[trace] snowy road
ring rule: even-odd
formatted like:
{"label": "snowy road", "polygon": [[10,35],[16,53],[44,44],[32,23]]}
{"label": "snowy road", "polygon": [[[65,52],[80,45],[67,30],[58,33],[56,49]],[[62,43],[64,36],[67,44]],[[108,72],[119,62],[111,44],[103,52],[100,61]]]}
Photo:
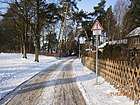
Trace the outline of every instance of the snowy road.
{"label": "snowy road", "polygon": [[41,72],[33,78],[24,84],[16,94],[14,97],[12,97],[8,98],[7,105],[86,105],[86,103],[84,97],[83,97],[81,92],[78,87],[76,82],[76,78],[74,78],[74,73],[72,69],[72,63],[74,60],[75,59],[70,59],[66,61],[63,61],[60,63],[56,65],[55,65],[48,70],[45,70]]}

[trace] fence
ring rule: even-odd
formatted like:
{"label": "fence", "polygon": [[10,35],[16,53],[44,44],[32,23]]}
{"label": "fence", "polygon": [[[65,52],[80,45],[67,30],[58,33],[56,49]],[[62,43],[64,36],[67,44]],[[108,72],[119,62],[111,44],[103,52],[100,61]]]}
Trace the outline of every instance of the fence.
{"label": "fence", "polygon": [[[98,64],[98,74],[101,76],[108,82],[116,88],[124,95],[128,97],[133,100],[140,100],[140,68],[131,69],[133,68],[129,67],[128,62],[124,61],[117,61],[107,60],[103,60],[99,59]],[[93,58],[89,57],[82,57],[82,63],[90,69],[94,71],[95,73],[95,60]]]}

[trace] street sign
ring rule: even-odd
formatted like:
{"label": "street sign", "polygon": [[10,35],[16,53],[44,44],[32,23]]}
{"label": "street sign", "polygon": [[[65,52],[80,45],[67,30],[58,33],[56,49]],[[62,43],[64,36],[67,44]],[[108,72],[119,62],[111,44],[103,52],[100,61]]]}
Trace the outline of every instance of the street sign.
{"label": "street sign", "polygon": [[92,32],[93,30],[93,35],[96,35],[96,85],[98,85],[98,36],[102,34],[101,33],[103,29],[103,28],[97,19],[96,21],[91,29]]}
{"label": "street sign", "polygon": [[101,35],[101,33],[103,29],[103,28],[98,20],[96,20],[96,21],[91,29],[92,32],[93,30],[93,35]]}
{"label": "street sign", "polygon": [[96,20],[96,21],[91,29],[91,31],[98,30],[103,30],[103,28],[98,20]]}

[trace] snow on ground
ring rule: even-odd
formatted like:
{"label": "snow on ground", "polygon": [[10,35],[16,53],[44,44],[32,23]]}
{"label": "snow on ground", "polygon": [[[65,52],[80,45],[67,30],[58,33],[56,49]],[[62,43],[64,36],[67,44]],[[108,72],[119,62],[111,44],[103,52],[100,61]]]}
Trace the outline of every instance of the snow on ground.
{"label": "snow on ground", "polygon": [[[39,101],[37,105],[56,105],[55,101],[54,101],[56,97],[55,96],[54,94],[57,94],[55,87],[56,89],[56,83],[59,81],[55,81],[53,80],[62,79],[61,76],[58,76],[62,70],[69,62],[73,60],[73,59],[66,61],[68,59],[62,59],[65,60],[65,64],[64,62],[63,65],[59,66],[55,72],[52,72],[54,73],[50,76],[52,77],[50,78],[48,83],[46,83],[46,85],[49,87],[45,87],[43,90],[42,95],[39,99]],[[52,84],[54,85],[50,86],[47,85]]]}
{"label": "snow on ground", "polygon": [[40,62],[34,62],[34,54],[27,54],[28,59],[26,59],[22,58],[22,54],[16,54],[10,53],[12,54],[6,53],[1,53],[0,56],[0,99],[4,96],[9,92],[16,88],[19,85],[33,76],[42,70],[48,67],[61,61],[62,60],[58,60],[54,57],[50,57],[41,55],[39,56]]}
{"label": "snow on ground", "polygon": [[79,87],[82,92],[83,95],[86,100],[88,105],[134,105],[134,101],[131,100],[125,96],[120,95],[120,97],[118,94],[118,96],[115,94],[120,92],[116,90],[113,86],[108,83],[100,76],[98,79],[99,85],[95,85],[96,78],[96,74],[81,64],[79,59],[76,59],[73,63],[73,67],[74,73],[77,78],[77,83]]}
{"label": "snow on ground", "polygon": [[[55,58],[54,57],[40,56],[40,62],[34,62],[34,55],[32,54],[28,54],[28,59],[23,59],[21,54],[13,54],[1,53],[0,56],[0,99],[10,91],[17,87],[19,85],[33,76],[42,70],[48,67],[61,61],[62,60],[58,60]],[[128,98],[124,96],[119,96],[115,95],[115,93],[119,93],[115,88],[108,83],[101,77],[98,78],[99,84],[100,85],[95,85],[96,77],[95,73],[83,66],[79,59],[76,59],[73,63],[73,69],[76,79],[77,79],[77,83],[88,105],[132,105],[135,103]],[[47,99],[51,100],[52,97],[48,97],[45,94],[44,98],[40,99],[42,103],[43,102],[46,103],[45,99],[49,98]],[[51,89],[43,91],[46,93],[46,94],[55,92],[52,86]],[[52,78],[56,78],[56,75],[58,75],[64,65],[62,67],[61,65],[59,72],[54,73],[54,75],[52,75]]]}

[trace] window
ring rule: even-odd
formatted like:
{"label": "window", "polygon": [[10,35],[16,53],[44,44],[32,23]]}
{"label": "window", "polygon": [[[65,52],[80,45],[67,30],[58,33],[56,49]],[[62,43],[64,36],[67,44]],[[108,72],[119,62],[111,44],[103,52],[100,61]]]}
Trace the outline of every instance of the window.
{"label": "window", "polygon": [[134,39],[132,39],[132,45],[134,43]]}
{"label": "window", "polygon": [[137,45],[139,42],[139,38],[137,38]]}
{"label": "window", "polygon": [[135,37],[133,40],[133,44],[135,44]]}
{"label": "window", "polygon": [[138,42],[138,38],[134,39],[136,40],[136,45]]}

